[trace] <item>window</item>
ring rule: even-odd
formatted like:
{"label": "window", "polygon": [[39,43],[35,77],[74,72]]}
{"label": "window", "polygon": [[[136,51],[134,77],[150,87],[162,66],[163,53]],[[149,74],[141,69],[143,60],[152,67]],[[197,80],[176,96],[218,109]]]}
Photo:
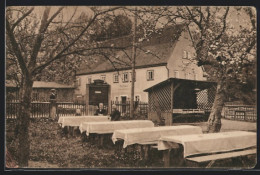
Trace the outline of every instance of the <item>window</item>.
{"label": "window", "polygon": [[185,79],[189,79],[189,73],[185,73]]}
{"label": "window", "polygon": [[140,96],[138,95],[135,96],[135,101],[140,101]]}
{"label": "window", "polygon": [[187,52],[187,56],[186,54],[187,57],[185,58],[189,59],[191,55],[190,56],[190,52]]}
{"label": "window", "polygon": [[115,97],[115,99],[117,102],[119,98],[117,97]]}
{"label": "window", "polygon": [[118,83],[119,81],[119,75],[117,73],[113,75],[113,81],[114,83]]}
{"label": "window", "polygon": [[123,74],[123,82],[128,82],[128,73],[126,72],[124,73]]}
{"label": "window", "polygon": [[198,74],[194,74],[194,80],[197,80],[198,78],[198,76],[197,78]]}
{"label": "window", "polygon": [[174,78],[179,78],[179,72],[178,71],[174,71]]}
{"label": "window", "polygon": [[92,82],[92,80],[90,76],[88,79],[88,84],[91,84]]}
{"label": "window", "polygon": [[155,80],[154,79],[154,70],[148,70],[147,73],[147,81]]}
{"label": "window", "polygon": [[191,73],[188,73],[188,79],[191,79],[192,78]]}
{"label": "window", "polygon": [[81,78],[77,78],[76,81],[76,85],[78,88],[81,84]]}
{"label": "window", "polygon": [[101,81],[102,79],[105,83],[106,79],[106,75],[101,75]]}
{"label": "window", "polygon": [[183,51],[183,58],[185,58],[186,59],[188,55],[188,52],[187,51]]}

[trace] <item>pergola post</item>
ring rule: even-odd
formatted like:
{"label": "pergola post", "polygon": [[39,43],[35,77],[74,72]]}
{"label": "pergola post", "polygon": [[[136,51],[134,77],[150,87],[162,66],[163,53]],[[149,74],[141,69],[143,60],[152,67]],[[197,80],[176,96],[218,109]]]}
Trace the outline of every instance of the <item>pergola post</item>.
{"label": "pergola post", "polygon": [[175,82],[171,81],[171,106],[170,110],[171,114],[173,111],[173,102],[174,98],[173,100],[174,96],[174,83]]}

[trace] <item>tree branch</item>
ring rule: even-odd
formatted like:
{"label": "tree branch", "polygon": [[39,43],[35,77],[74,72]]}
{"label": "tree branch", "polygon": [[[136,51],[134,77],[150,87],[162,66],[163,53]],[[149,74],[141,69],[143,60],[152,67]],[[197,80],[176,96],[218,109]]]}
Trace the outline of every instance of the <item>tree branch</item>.
{"label": "tree branch", "polygon": [[185,6],[192,20],[196,25],[197,23],[197,27],[198,26],[200,30],[202,30],[202,26],[200,22],[199,24],[199,20],[198,22],[193,15],[190,10],[187,6]]}
{"label": "tree branch", "polygon": [[42,42],[44,38],[44,36],[43,36],[48,27],[50,23],[60,12],[63,8],[64,7],[59,8],[56,12],[57,13],[54,13],[52,17],[48,20],[49,13],[50,11],[50,7],[46,7],[44,11],[43,16],[41,21],[41,25],[38,33],[34,42],[31,57],[29,63],[29,68],[31,72],[35,66],[36,62],[36,59],[40,49]]}
{"label": "tree branch", "polygon": [[229,10],[229,7],[227,7],[227,8],[222,20],[223,20],[223,27],[221,33],[214,39],[219,40],[221,38],[226,29],[226,18],[228,14]]}
{"label": "tree branch", "polygon": [[29,11],[25,13],[13,24],[11,28],[11,32],[13,32],[16,26],[25,18],[34,10],[34,7],[32,7]]}
{"label": "tree branch", "polygon": [[70,41],[72,42],[70,43],[63,49],[52,59],[51,59],[44,64],[38,67],[34,68],[33,72],[37,72],[37,69],[42,69],[49,65],[52,62],[62,57],[64,55],[61,55],[65,52],[78,41],[81,37],[96,19],[99,15],[115,10],[120,8],[122,7],[116,7],[114,8],[113,8],[106,10],[103,11],[95,14],[92,19],[91,19],[87,25],[74,40]]}
{"label": "tree branch", "polygon": [[14,33],[13,33],[8,20],[6,18],[6,30],[9,37],[10,42],[12,49],[15,54],[15,56],[16,56],[22,71],[28,78],[29,74],[29,73],[25,62],[18,44],[14,36]]}

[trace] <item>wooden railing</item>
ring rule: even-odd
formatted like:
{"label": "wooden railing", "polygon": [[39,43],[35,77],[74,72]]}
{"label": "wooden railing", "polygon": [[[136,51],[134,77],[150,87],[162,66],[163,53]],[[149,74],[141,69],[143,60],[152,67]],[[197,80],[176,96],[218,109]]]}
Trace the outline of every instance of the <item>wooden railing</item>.
{"label": "wooden railing", "polygon": [[237,120],[244,121],[251,121],[255,122],[257,119],[256,110],[256,106],[252,105],[225,105],[224,108],[224,115],[223,117],[227,119]]}

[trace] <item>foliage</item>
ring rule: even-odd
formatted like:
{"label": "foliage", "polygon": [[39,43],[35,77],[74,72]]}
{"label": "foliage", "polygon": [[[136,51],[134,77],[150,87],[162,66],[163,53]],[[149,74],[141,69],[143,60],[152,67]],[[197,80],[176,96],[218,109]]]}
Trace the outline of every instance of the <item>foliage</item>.
{"label": "foliage", "polygon": [[130,34],[132,29],[132,22],[127,16],[120,14],[122,15],[108,16],[107,18],[97,21],[94,25],[93,30],[98,30],[98,32],[94,32],[96,33],[90,35],[91,39],[97,41],[103,41],[108,39],[112,39],[118,37],[122,37]]}
{"label": "foliage", "polygon": [[[256,102],[256,95],[251,91],[256,88],[256,12],[254,8],[250,7],[223,7],[195,6],[191,7],[187,6],[183,6],[169,7],[140,7],[139,9],[140,13],[148,15],[154,19],[150,24],[151,30],[155,30],[155,26],[160,25],[164,27],[171,24],[182,23],[186,26],[186,30],[189,34],[197,54],[189,59],[191,62],[195,62],[198,66],[202,66],[206,72],[209,80],[220,82],[220,83],[226,94],[227,98],[231,98],[235,100],[239,99],[251,104]],[[243,22],[237,21],[243,19]]]}

